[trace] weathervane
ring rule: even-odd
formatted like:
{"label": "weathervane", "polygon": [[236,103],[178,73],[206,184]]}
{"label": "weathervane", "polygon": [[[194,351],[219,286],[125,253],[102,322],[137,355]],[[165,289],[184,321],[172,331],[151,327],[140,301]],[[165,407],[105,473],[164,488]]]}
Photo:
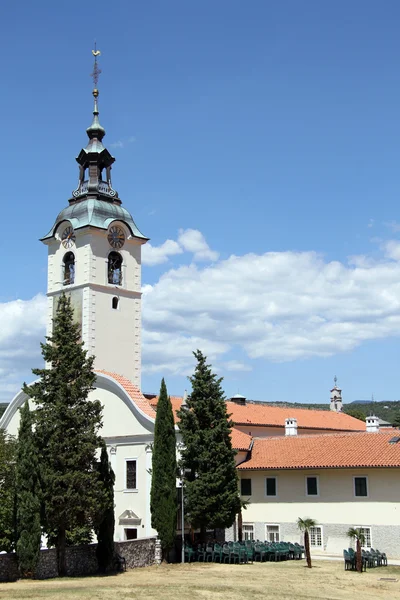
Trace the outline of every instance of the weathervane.
{"label": "weathervane", "polygon": [[97,85],[99,77],[101,73],[101,69],[99,69],[97,62],[97,57],[101,55],[101,51],[97,50],[96,43],[95,41],[94,49],[92,53],[94,57],[94,64],[93,71],[91,75],[92,79],[93,77],[94,87],[93,94],[96,98],[98,95]]}
{"label": "weathervane", "polygon": [[335,374],[334,380],[334,384],[336,388],[337,381],[337,378]]}

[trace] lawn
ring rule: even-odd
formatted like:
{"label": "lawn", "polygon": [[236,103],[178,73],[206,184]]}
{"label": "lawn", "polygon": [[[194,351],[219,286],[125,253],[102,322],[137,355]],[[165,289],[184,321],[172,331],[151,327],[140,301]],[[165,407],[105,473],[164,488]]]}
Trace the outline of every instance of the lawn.
{"label": "lawn", "polygon": [[[167,565],[132,570],[119,575],[103,577],[73,578],[42,581],[23,581],[7,584],[0,584],[0,600],[20,600],[24,599],[37,600],[129,600],[264,600],[271,599],[275,600],[330,599],[344,600],[358,598],[369,600],[400,598],[400,574],[400,567],[375,568],[361,574],[344,571],[342,562],[315,561],[315,566],[310,570],[305,567],[305,560],[247,565],[193,564],[189,565]],[[395,582],[378,581],[380,577],[392,577],[399,580]]]}

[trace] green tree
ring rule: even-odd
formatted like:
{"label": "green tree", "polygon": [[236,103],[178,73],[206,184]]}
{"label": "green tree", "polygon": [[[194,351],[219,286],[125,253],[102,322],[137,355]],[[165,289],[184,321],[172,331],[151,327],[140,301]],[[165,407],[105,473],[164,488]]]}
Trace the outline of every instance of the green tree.
{"label": "green tree", "polygon": [[176,453],[176,442],[174,420],[171,402],[169,397],[164,379],[162,379],[156,415],[153,450],[152,467],[152,478],[150,502],[152,527],[156,529],[160,539],[164,560],[166,560],[169,551],[174,544],[176,535],[177,515],[177,504],[176,481],[177,470]]}
{"label": "green tree", "polygon": [[357,408],[348,408],[346,407],[344,411],[348,415],[365,422],[366,420],[366,415],[361,409]]}
{"label": "green tree", "polygon": [[39,474],[39,457],[32,428],[33,418],[27,400],[20,410],[20,421],[18,439],[16,470],[17,523],[17,542],[16,549],[20,574],[24,577],[32,577],[34,573],[39,559],[41,534],[40,518],[41,514],[41,498]]}
{"label": "green tree", "polygon": [[309,518],[301,519],[303,518],[298,518],[297,522],[297,526],[300,531],[304,533],[304,543],[306,559],[308,568],[312,568],[311,554],[310,549],[309,530],[317,525],[317,521],[313,519]]}
{"label": "green tree", "polygon": [[397,412],[396,412],[393,419],[392,424],[395,427],[400,427],[400,411],[399,411]]}
{"label": "green tree", "polygon": [[16,519],[15,478],[15,465],[17,444],[15,439],[5,433],[5,431],[0,429],[0,551],[10,552],[15,548],[16,534]]}
{"label": "green tree", "polygon": [[111,564],[114,556],[114,530],[115,526],[114,507],[114,488],[115,476],[109,460],[106,446],[103,440],[99,469],[100,479],[104,487],[105,493],[105,500],[99,524],[96,531],[97,538],[98,542],[96,550],[97,559],[100,571],[104,573]]}
{"label": "green tree", "polygon": [[214,528],[223,528],[231,526],[241,509],[241,505],[238,486],[238,477],[235,465],[235,452],[232,448],[231,439],[231,429],[233,424],[228,415],[225,400],[221,386],[222,379],[217,377],[206,362],[206,358],[198,349],[194,354],[197,361],[194,373],[189,379],[192,386],[192,392],[187,401],[187,405],[179,411],[179,428],[182,435],[183,446],[180,465],[187,475],[184,482],[185,504],[186,514],[193,527],[201,529],[201,539],[204,539],[207,526]]}
{"label": "green tree", "polygon": [[44,514],[44,529],[46,533],[55,533],[59,576],[66,573],[65,553],[67,533],[84,526],[93,527],[98,506],[104,501],[104,494],[96,464],[96,450],[102,445],[99,432],[102,422],[102,408],[100,402],[88,400],[88,394],[93,388],[95,377],[93,370],[93,357],[88,357],[81,341],[80,326],[73,321],[73,312],[69,298],[63,294],[60,298],[53,324],[53,333],[41,346],[46,368],[32,370],[40,380],[31,386],[24,385],[24,392],[36,402],[35,419],[35,431],[40,451],[40,459]]}
{"label": "green tree", "polygon": [[349,528],[346,534],[351,540],[356,540],[356,570],[361,573],[362,571],[362,546],[365,542],[365,538],[363,533],[360,528]]}

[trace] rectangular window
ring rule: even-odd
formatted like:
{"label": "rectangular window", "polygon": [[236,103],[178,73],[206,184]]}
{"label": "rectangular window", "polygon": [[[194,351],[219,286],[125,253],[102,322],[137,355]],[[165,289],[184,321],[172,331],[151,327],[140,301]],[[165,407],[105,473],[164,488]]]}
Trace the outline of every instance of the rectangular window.
{"label": "rectangular window", "polygon": [[356,529],[360,529],[362,534],[363,534],[365,539],[364,543],[362,547],[367,549],[372,547],[371,528],[369,527],[355,526]]}
{"label": "rectangular window", "polygon": [[244,496],[250,496],[252,493],[252,487],[251,483],[252,483],[251,479],[241,479],[241,495]]}
{"label": "rectangular window", "polygon": [[137,539],[137,529],[135,528],[127,528],[124,530],[125,536],[125,540],[132,540]]}
{"label": "rectangular window", "polygon": [[136,460],[127,460],[126,463],[126,488],[127,490],[132,489],[136,489]]}
{"label": "rectangular window", "polygon": [[252,524],[243,524],[243,530],[242,528],[243,536],[243,540],[247,541],[250,540],[254,540],[254,525]]}
{"label": "rectangular window", "polygon": [[317,496],[319,495],[318,482],[318,477],[316,476],[307,476],[306,479],[306,495],[309,496]]}
{"label": "rectangular window", "polygon": [[265,537],[266,541],[271,542],[279,542],[280,540],[280,525],[268,524],[266,526],[266,533]]}
{"label": "rectangular window", "polygon": [[322,527],[320,526],[314,526],[316,527],[311,527],[309,530],[310,546],[317,547],[322,547]]}
{"label": "rectangular window", "polygon": [[368,492],[367,477],[365,476],[363,477],[355,477],[353,478],[354,482],[354,493],[355,497],[366,497],[368,496]]}
{"label": "rectangular window", "polygon": [[277,496],[277,481],[275,477],[267,477],[266,480],[266,496]]}

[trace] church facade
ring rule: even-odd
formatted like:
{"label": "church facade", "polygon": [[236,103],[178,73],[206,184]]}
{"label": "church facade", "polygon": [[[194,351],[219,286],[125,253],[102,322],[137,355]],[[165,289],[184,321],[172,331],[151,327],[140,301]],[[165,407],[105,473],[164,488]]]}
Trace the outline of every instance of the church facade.
{"label": "church facade", "polygon": [[[48,307],[47,334],[51,336],[53,319],[59,295],[64,292],[70,296],[76,321],[80,324],[85,348],[95,357],[96,383],[90,398],[100,400],[103,406],[103,423],[101,434],[105,440],[115,475],[115,541],[153,536],[157,533],[151,528],[150,499],[152,453],[157,397],[141,393],[141,248],[149,240],[140,231],[112,185],[111,170],[115,160],[103,144],[105,132],[99,121],[98,92],[95,88],[93,120],[87,130],[88,142],[78,155],[78,184],[66,206],[60,211],[51,227],[41,240],[48,248]],[[395,432],[380,433],[375,421],[366,424],[342,412],[342,395],[334,380],[329,411],[287,408],[246,401],[245,397],[237,395],[228,401],[228,412],[233,420],[232,443],[235,448],[241,494],[250,503],[243,516],[243,531],[239,533],[238,524],[226,533],[234,539],[240,535],[262,539],[300,539],[295,524],[298,517],[315,517],[322,523],[313,533],[314,546],[319,552],[335,553],[348,544],[344,530],[351,526],[363,526],[371,539],[378,539],[384,552],[390,543],[392,555],[398,554],[393,536],[400,534],[400,443],[394,442]],[[21,390],[11,402],[0,421],[0,427],[12,435],[18,435],[19,409],[27,398]],[[182,398],[171,397],[175,416],[181,405]]]}

